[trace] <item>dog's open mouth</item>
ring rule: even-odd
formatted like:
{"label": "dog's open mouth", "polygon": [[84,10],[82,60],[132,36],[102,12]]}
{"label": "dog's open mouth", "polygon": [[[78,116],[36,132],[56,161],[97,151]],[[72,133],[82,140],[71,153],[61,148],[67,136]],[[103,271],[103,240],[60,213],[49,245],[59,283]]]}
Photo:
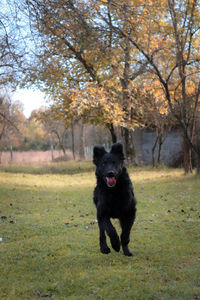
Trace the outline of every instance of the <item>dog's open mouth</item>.
{"label": "dog's open mouth", "polygon": [[106,177],[106,182],[108,187],[114,187],[116,184],[116,178],[114,177]]}

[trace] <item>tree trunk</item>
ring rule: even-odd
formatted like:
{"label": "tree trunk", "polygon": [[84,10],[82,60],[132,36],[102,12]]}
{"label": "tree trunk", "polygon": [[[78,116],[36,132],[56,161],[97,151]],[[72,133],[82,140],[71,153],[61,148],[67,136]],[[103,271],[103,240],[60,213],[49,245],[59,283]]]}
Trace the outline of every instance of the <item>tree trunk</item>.
{"label": "tree trunk", "polygon": [[200,154],[198,154],[197,159],[197,174],[199,177],[200,173]]}
{"label": "tree trunk", "polygon": [[51,145],[51,154],[52,162],[54,159],[54,148],[52,143]]}
{"label": "tree trunk", "polygon": [[[130,106],[130,97],[129,93],[130,75],[131,71],[130,62],[131,58],[130,57],[130,53],[131,49],[130,42],[128,38],[127,37],[125,41],[124,54],[124,64],[123,75],[120,79],[122,90],[123,110],[125,114],[124,120],[127,125],[130,123],[130,118],[132,121],[133,115],[133,111]],[[128,128],[124,128],[123,127],[122,132],[124,139],[125,152],[126,158],[128,163],[133,163],[134,161],[135,155],[135,151],[130,130]],[[127,24],[126,14],[128,9],[128,5],[124,5],[124,14],[125,19],[124,28],[126,28]]]}
{"label": "tree trunk", "polygon": [[85,160],[85,128],[83,123],[81,123],[80,126],[80,145],[79,152],[80,158],[81,160]]}
{"label": "tree trunk", "polygon": [[115,129],[112,123],[108,124],[107,123],[107,127],[110,132],[112,140],[112,143],[116,143],[117,141],[117,136],[115,132]]}
{"label": "tree trunk", "polygon": [[192,173],[192,153],[190,145],[189,145],[187,140],[184,136],[183,146],[184,158],[184,169],[186,174],[191,173]]}
{"label": "tree trunk", "polygon": [[[196,153],[196,167],[197,167],[196,171],[198,176],[200,175],[200,118],[196,116],[195,117],[195,121],[193,125],[192,139],[193,139],[196,146],[197,151],[196,151],[195,155]],[[197,112],[196,113],[197,115]]]}
{"label": "tree trunk", "polygon": [[161,154],[163,142],[163,135],[161,134],[159,134],[159,136],[158,140],[159,144],[158,153],[157,164],[160,164],[161,160]]}
{"label": "tree trunk", "polygon": [[155,167],[155,151],[158,141],[158,136],[156,136],[156,139],[154,144],[152,148],[152,166]]}
{"label": "tree trunk", "polygon": [[71,121],[71,133],[72,143],[72,147],[73,159],[75,160],[76,159],[75,154],[75,146],[74,131],[74,124],[72,119]]}
{"label": "tree trunk", "polygon": [[54,132],[56,136],[57,136],[59,144],[60,147],[63,152],[64,156],[65,156],[66,153],[64,143],[63,143],[61,138],[59,134],[56,130],[53,130],[53,134]]}
{"label": "tree trunk", "polygon": [[13,149],[11,144],[10,146],[10,160],[12,163],[13,159]]}
{"label": "tree trunk", "polygon": [[126,128],[123,128],[122,130],[124,142],[124,148],[125,148],[124,150],[126,159],[128,163],[133,163],[134,161],[135,153],[135,149],[133,144],[130,130]]}

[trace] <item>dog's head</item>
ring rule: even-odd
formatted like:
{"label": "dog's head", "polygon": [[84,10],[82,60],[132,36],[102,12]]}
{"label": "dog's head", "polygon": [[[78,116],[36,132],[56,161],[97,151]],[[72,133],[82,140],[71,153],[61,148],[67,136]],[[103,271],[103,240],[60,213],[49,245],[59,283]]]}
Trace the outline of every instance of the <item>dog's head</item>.
{"label": "dog's head", "polygon": [[94,147],[93,156],[93,161],[96,166],[96,172],[97,176],[100,176],[106,183],[109,188],[115,187],[118,178],[121,173],[123,168],[124,156],[123,151],[123,147],[121,143],[117,143],[113,144],[110,152],[107,152],[104,147],[100,146],[96,146]]}

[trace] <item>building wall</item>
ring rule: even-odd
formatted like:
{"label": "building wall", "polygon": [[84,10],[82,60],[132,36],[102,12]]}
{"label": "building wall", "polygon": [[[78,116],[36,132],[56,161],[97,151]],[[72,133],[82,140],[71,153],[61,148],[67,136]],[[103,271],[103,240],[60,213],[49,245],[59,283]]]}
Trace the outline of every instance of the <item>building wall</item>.
{"label": "building wall", "polygon": [[[133,134],[133,139],[135,147],[136,153],[136,163],[147,164],[151,164],[152,162],[152,149],[154,142],[155,144],[156,136],[156,132],[151,130],[145,129],[136,129]],[[174,159],[174,158],[178,156],[178,155],[182,149],[182,138],[181,131],[179,130],[174,130],[169,134],[168,134],[162,146],[161,157],[161,162],[167,165],[170,165]],[[157,160],[158,152],[158,147],[157,145],[155,152],[155,157]]]}

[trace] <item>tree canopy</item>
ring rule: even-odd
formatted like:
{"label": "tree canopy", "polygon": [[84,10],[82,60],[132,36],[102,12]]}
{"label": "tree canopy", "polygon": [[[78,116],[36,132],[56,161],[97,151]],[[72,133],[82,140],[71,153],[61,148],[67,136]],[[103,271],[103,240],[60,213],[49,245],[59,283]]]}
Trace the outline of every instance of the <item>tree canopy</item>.
{"label": "tree canopy", "polygon": [[[154,0],[91,0],[87,1],[81,0],[21,0],[20,5],[21,11],[24,11],[29,20],[32,39],[35,45],[33,59],[30,59],[30,66],[26,71],[25,82],[36,84],[50,95],[54,102],[53,109],[64,120],[79,119],[108,127],[115,140],[114,126],[120,126],[124,131],[125,142],[128,139],[129,133],[135,126],[149,124],[149,120],[157,128],[160,120],[167,119],[171,122],[172,118],[182,128],[187,146],[198,154],[200,166],[200,147],[197,141],[197,134],[200,106],[199,102],[200,90],[200,5],[197,0]],[[127,153],[131,150],[126,142]]]}

